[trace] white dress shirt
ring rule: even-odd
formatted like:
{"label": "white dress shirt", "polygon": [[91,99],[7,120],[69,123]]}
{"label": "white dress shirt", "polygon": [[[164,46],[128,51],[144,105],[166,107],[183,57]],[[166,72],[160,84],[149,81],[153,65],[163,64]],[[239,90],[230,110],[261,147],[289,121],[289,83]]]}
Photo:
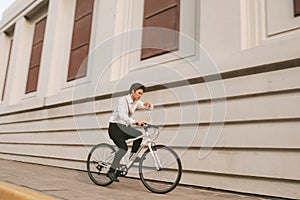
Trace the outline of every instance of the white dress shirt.
{"label": "white dress shirt", "polygon": [[151,110],[153,109],[153,105],[151,104],[150,108],[146,108],[144,105],[144,102],[140,101],[141,100],[133,101],[130,94],[127,95],[120,98],[119,99],[115,107],[114,108],[112,115],[109,121],[109,122],[114,123],[119,123],[125,125],[133,125],[135,122],[135,120],[131,118],[131,117],[137,109],[140,110],[140,109],[147,110]]}

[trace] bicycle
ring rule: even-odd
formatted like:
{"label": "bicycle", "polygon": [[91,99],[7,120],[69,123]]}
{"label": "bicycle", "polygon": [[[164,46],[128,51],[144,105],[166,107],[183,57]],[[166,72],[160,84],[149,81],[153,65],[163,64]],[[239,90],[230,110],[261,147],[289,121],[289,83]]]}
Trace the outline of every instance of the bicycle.
{"label": "bicycle", "polygon": [[[146,148],[141,157],[138,166],[139,176],[144,186],[153,193],[165,194],[173,190],[179,184],[182,174],[182,166],[180,158],[173,149],[164,145],[156,145],[154,141],[159,135],[160,131],[159,130],[160,127],[155,125],[146,124],[143,126],[144,130],[143,135],[139,136],[139,137],[127,140],[127,144],[141,138],[145,138],[136,154],[133,155],[132,159],[126,162],[124,158],[122,160],[119,167],[116,171],[117,177],[125,177],[130,169],[134,164],[135,159],[141,154],[142,150]],[[87,163],[87,171],[90,178],[96,185],[103,186],[108,186],[113,182],[106,175],[111,165],[117,150],[112,145],[105,143],[101,143],[94,146],[88,154]],[[154,131],[149,132],[150,128]]]}

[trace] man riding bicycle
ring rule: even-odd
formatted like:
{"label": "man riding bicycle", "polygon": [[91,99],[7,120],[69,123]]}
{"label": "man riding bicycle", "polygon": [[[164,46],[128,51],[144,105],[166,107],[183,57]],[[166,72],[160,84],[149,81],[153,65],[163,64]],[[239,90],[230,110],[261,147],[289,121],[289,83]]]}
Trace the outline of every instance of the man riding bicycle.
{"label": "man riding bicycle", "polygon": [[[128,151],[128,147],[126,143],[127,139],[135,138],[142,135],[142,132],[132,127],[134,125],[142,126],[144,123],[140,120],[135,120],[131,118],[135,111],[140,109],[145,110],[153,110],[153,105],[148,102],[143,102],[139,100],[145,91],[145,86],[139,83],[135,83],[131,85],[129,90],[129,94],[120,98],[119,99],[116,106],[114,107],[112,115],[109,121],[109,128],[108,132],[110,137],[119,149],[116,153],[112,164],[107,174],[107,175],[112,181],[119,182],[119,180],[117,179],[115,171],[120,166],[120,161],[126,153]],[[132,147],[131,152],[130,159],[133,154],[137,152],[142,142],[142,137],[141,139],[135,140]]]}

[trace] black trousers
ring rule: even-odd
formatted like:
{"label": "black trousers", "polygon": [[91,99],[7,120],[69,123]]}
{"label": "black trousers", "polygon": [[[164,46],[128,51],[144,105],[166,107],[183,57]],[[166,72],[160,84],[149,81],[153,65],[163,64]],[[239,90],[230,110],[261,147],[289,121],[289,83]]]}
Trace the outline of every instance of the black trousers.
{"label": "black trousers", "polygon": [[[128,145],[127,147],[126,140],[128,139],[135,138],[142,135],[142,132],[136,129],[129,126],[126,126],[122,124],[114,123],[110,123],[108,132],[110,137],[119,149],[116,153],[111,167],[110,171],[112,171],[119,167],[120,160],[121,160],[128,150]],[[133,144],[131,152],[135,154],[138,150],[143,139],[141,138],[139,139],[134,141]]]}

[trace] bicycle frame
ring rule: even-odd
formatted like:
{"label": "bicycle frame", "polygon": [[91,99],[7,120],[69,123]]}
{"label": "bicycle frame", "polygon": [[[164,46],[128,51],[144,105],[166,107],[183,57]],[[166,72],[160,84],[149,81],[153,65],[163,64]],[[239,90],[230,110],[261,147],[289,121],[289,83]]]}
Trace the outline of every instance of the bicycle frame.
{"label": "bicycle frame", "polygon": [[[132,159],[130,159],[128,163],[124,162],[127,169],[130,169],[133,165],[135,160],[140,154],[143,148],[148,147],[148,148],[153,159],[157,170],[161,170],[162,166],[162,165],[158,157],[152,147],[155,145],[154,141],[152,140],[148,131],[149,128],[156,128],[157,134],[159,134],[158,126],[146,125],[144,127],[144,132],[141,136],[127,140],[126,143],[129,144],[141,138],[146,139],[146,141],[142,143],[140,147],[137,152],[133,155]],[[114,157],[116,152],[115,152],[111,154],[104,163],[109,163],[106,161],[112,160]],[[108,164],[110,165],[106,165],[106,167],[110,167],[111,163]],[[101,163],[102,165],[104,164],[102,163]]]}

